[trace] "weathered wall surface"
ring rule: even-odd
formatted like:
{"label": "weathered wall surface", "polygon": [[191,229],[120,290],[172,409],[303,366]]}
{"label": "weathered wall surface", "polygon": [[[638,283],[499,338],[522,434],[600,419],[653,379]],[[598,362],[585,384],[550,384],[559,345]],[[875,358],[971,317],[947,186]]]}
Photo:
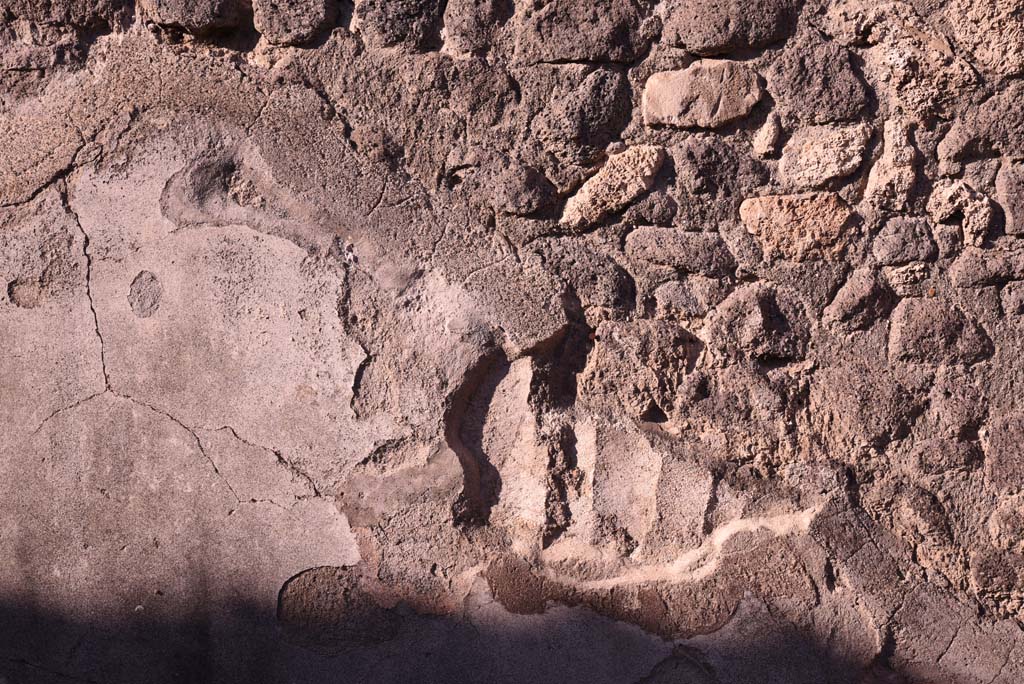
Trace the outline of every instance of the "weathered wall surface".
{"label": "weathered wall surface", "polygon": [[0,0],[0,682],[473,682],[1011,684],[1024,680],[1024,106],[1024,7],[1019,0],[357,0]]}

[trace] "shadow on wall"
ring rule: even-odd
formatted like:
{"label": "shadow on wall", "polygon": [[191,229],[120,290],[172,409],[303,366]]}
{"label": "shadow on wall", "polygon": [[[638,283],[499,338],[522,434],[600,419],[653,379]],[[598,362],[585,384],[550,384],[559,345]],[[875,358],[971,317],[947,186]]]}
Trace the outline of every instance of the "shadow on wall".
{"label": "shadow on wall", "polygon": [[673,645],[632,626],[597,616],[586,609],[551,606],[543,615],[511,615],[486,598],[466,607],[471,619],[419,615],[401,607],[391,610],[364,606],[354,614],[325,625],[283,614],[281,623],[273,612],[247,604],[224,605],[192,619],[157,620],[132,609],[125,618],[69,620],[35,611],[30,605],[7,602],[0,607],[0,683],[15,684],[78,682],[149,684],[223,682],[353,683],[543,683],[585,682],[589,684],[886,684],[907,681],[881,668],[868,673],[837,655],[826,652],[791,629],[767,629],[754,640],[721,634],[698,637],[700,651],[694,645]]}

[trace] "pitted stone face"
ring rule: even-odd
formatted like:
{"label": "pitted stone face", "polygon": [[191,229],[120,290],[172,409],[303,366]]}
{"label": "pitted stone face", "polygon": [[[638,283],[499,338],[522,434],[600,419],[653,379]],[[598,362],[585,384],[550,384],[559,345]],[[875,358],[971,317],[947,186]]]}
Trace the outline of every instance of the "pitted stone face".
{"label": "pitted stone face", "polygon": [[141,318],[147,318],[153,315],[158,309],[162,292],[162,287],[158,279],[152,272],[143,270],[132,280],[128,295],[128,300],[135,315]]}

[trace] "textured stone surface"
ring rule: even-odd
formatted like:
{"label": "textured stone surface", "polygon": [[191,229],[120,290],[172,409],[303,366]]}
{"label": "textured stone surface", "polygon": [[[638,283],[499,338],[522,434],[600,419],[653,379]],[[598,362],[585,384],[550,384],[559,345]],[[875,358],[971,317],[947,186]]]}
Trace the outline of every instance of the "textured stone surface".
{"label": "textured stone surface", "polygon": [[884,225],[872,243],[872,252],[876,260],[882,265],[900,265],[916,261],[930,261],[938,255],[938,250],[931,236],[927,220],[923,218],[901,217],[893,217]]}
{"label": "textured stone surface", "polygon": [[967,50],[973,61],[984,70],[1003,76],[1020,75],[1024,70],[1024,17],[1021,13],[1021,6],[1014,0],[993,0],[989,2],[978,2],[974,0],[954,0],[944,7],[944,15],[952,30],[953,37]]}
{"label": "textured stone surface", "polygon": [[585,228],[622,209],[652,187],[655,175],[660,168],[665,156],[664,149],[650,146],[640,146],[611,157],[592,178],[588,179],[574,196],[567,201],[560,222],[571,229],[578,230]]}
{"label": "textured stone surface", "polygon": [[333,8],[326,0],[311,0],[280,2],[273,0],[256,0],[253,4],[253,18],[255,29],[271,43],[282,45],[292,45],[304,43],[312,39],[328,24]]}
{"label": "textured stone surface", "polygon": [[192,33],[201,34],[213,31],[240,27],[247,12],[246,4],[238,0],[215,0],[211,2],[198,2],[194,0],[141,0],[141,5],[154,22],[167,27],[179,29]]}
{"label": "textured stone surface", "polygon": [[663,5],[664,27],[664,36],[671,44],[680,46],[698,55],[722,54],[737,50],[761,47],[780,40],[786,36],[795,20],[801,0],[755,0],[751,2],[741,2],[733,0],[711,3],[698,0],[671,0]]}
{"label": "textured stone surface", "polygon": [[936,224],[959,220],[962,227],[962,236],[966,245],[982,246],[992,227],[995,219],[995,210],[990,199],[963,181],[944,179],[936,184],[928,200],[927,209],[930,217]]}
{"label": "textured stone surface", "polygon": [[907,208],[919,179],[920,154],[912,143],[911,136],[916,127],[912,121],[895,118],[884,122],[883,147],[882,154],[871,168],[865,190],[865,199],[874,207],[884,213],[904,212]]}
{"label": "textured stone surface", "polygon": [[1005,229],[1008,234],[1017,235],[1024,235],[1024,163],[1010,161],[1006,161],[1000,168],[996,181],[996,189],[998,200],[1005,216]]}
{"label": "textured stone surface", "polygon": [[232,682],[724,684],[1014,684],[1024,681],[1024,413],[1024,134],[1020,3],[1005,0],[541,0],[214,0],[0,0],[0,683]]}
{"label": "textured stone surface", "polygon": [[845,127],[819,126],[800,128],[783,147],[779,168],[782,178],[796,190],[812,189],[823,186],[832,180],[848,176],[860,166],[871,131],[867,125]]}
{"label": "textured stone surface", "polygon": [[740,217],[748,232],[755,236],[760,243],[765,257],[770,259],[781,258],[798,261],[813,260],[834,257],[844,246],[847,238],[846,234],[853,215],[849,206],[836,193],[809,193],[794,195],[766,196],[744,200],[739,211]]}
{"label": "textured stone surface", "polygon": [[851,60],[851,53],[842,46],[832,42],[820,42],[806,36],[787,42],[778,60],[774,60],[765,74],[768,91],[777,103],[778,111],[789,119],[816,124],[860,119],[868,105],[869,91],[858,77]]}
{"label": "textured stone surface", "polygon": [[747,115],[763,94],[756,74],[741,63],[723,60],[699,60],[683,70],[656,73],[650,77],[645,85],[643,99],[643,116],[648,125],[669,125],[681,127],[717,128]]}

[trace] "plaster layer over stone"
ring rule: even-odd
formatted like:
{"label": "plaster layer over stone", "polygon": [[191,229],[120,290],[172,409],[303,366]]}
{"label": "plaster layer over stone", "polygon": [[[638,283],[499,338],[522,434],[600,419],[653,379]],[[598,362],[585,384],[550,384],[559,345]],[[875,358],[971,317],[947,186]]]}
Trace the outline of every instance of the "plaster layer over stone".
{"label": "plaster layer over stone", "polygon": [[1024,680],[1024,540],[1021,388],[1024,384],[1024,132],[1020,11],[1012,1],[700,0],[300,0],[0,0],[0,612],[0,683],[289,682],[542,682],[752,684],[1016,684]]}

